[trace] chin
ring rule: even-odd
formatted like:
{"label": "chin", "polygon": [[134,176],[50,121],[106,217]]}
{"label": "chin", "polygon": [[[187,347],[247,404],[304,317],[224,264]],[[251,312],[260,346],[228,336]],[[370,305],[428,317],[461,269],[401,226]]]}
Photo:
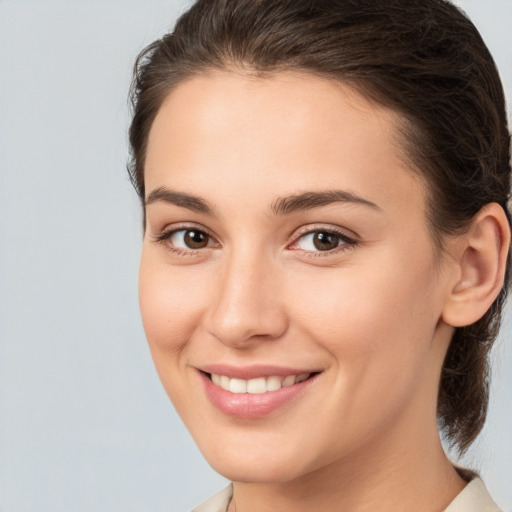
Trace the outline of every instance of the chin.
{"label": "chin", "polygon": [[209,462],[213,469],[226,478],[232,481],[248,483],[284,483],[292,481],[301,476],[301,473],[295,469],[293,471],[285,465],[268,463],[264,460],[260,460],[257,464],[253,464],[241,462],[235,463],[223,460],[219,461]]}
{"label": "chin", "polygon": [[285,483],[296,479],[310,471],[307,467],[303,451],[299,450],[293,450],[293,455],[280,449],[279,451],[270,449],[264,450],[257,449],[249,450],[241,450],[234,447],[203,451],[204,456],[213,469],[226,478],[232,481],[250,483]]}

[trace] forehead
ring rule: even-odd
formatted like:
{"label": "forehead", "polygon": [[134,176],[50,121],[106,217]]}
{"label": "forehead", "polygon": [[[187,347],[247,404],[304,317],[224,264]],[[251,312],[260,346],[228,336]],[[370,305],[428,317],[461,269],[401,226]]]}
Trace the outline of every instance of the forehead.
{"label": "forehead", "polygon": [[414,193],[419,199],[423,194],[423,185],[404,159],[398,129],[401,119],[396,113],[367,99],[349,85],[304,73],[290,71],[277,73],[263,78],[235,72],[213,72],[207,75],[196,76],[178,85],[165,99],[155,119],[149,135],[145,171],[146,191],[162,185],[197,190],[222,200],[222,189],[229,189],[228,200],[236,191],[248,195],[248,183],[253,194],[259,197],[267,188],[287,194],[302,190],[329,188],[357,189],[372,201],[397,202]]}
{"label": "forehead", "polygon": [[[351,86],[336,80],[330,80],[299,71],[287,71],[266,75],[262,77],[235,71],[212,71],[206,74],[194,76],[180,83],[164,100],[151,129],[149,139],[150,143],[166,130],[170,136],[173,128],[179,130],[181,136],[212,135],[212,129],[218,131],[219,137],[232,134],[237,144],[242,145],[245,132],[240,128],[250,128],[255,132],[272,128],[287,128],[281,134],[281,143],[289,134],[288,141],[293,142],[301,135],[314,136],[318,130],[323,131],[323,139],[328,138],[329,134],[338,135],[342,125],[346,127],[344,137],[350,132],[361,137],[363,131],[370,136],[385,136],[391,144],[397,139],[397,126],[402,120],[395,112],[367,99]],[[357,116],[350,115],[357,111]]]}

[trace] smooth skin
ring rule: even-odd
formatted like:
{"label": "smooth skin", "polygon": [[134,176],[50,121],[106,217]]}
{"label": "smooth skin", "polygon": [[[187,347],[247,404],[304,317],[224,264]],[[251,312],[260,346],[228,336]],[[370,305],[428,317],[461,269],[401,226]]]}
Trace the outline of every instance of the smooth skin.
{"label": "smooth skin", "polygon": [[[140,303],[144,326],[155,365],[165,389],[206,459],[219,473],[234,481],[234,497],[229,510],[238,512],[367,511],[442,511],[465,486],[441,447],[436,420],[436,402],[441,366],[455,326],[474,323],[492,303],[502,285],[509,234],[506,218],[498,204],[486,205],[465,235],[447,240],[445,253],[433,241],[426,218],[425,183],[402,155],[397,114],[370,102],[348,85],[297,72],[283,72],[261,79],[233,70],[194,77],[173,89],[160,109],[149,135],[145,173],[147,220],[140,269]],[[223,414],[207,398],[199,369],[212,363],[234,366],[269,364],[321,372],[302,394],[262,418],[243,419]],[[298,205],[293,198],[306,192],[318,199]]]}

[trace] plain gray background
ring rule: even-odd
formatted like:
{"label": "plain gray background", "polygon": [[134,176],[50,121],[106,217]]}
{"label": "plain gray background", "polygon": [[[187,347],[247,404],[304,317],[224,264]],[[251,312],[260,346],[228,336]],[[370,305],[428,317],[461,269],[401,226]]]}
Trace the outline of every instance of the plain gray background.
{"label": "plain gray background", "polygon": [[[224,485],[224,481],[206,465],[168,401],[154,371],[141,326],[137,302],[137,270],[141,235],[139,206],[126,174],[127,93],[134,56],[147,44],[165,32],[188,3],[184,1],[50,1],[0,0],[0,512],[91,511],[186,511]],[[509,316],[496,352],[491,407],[485,431],[465,461],[479,469],[499,504],[512,511],[512,323]],[[512,0],[459,0],[483,34],[499,65],[510,102],[512,97]]]}

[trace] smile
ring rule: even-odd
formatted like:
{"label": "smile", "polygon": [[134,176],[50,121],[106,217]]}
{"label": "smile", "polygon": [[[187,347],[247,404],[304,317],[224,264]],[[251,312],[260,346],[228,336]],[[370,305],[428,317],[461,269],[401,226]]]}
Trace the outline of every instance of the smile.
{"label": "smile", "polygon": [[288,387],[304,381],[310,377],[311,373],[304,373],[297,375],[289,375],[284,377],[280,376],[272,376],[255,378],[247,380],[236,378],[231,378],[227,376],[212,373],[210,377],[213,383],[224,390],[236,394],[241,394],[245,393],[254,394],[263,394],[269,392],[276,391],[284,387]]}
{"label": "smile", "polygon": [[323,371],[312,371],[306,372],[271,366],[259,366],[242,368],[230,367],[222,365],[211,365],[210,367],[202,368],[198,373],[209,401],[221,412],[228,416],[244,419],[260,419],[278,410],[307,393],[308,389],[314,387]]}

